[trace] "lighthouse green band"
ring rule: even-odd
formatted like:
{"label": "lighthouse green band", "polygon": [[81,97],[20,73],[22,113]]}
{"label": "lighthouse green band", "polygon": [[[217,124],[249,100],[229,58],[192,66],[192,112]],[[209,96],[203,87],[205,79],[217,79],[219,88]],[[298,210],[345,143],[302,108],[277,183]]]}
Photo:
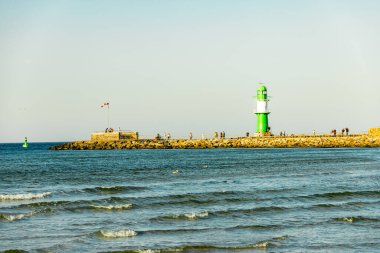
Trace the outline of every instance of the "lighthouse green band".
{"label": "lighthouse green band", "polygon": [[256,132],[259,133],[263,133],[268,132],[268,113],[257,113],[257,128]]}

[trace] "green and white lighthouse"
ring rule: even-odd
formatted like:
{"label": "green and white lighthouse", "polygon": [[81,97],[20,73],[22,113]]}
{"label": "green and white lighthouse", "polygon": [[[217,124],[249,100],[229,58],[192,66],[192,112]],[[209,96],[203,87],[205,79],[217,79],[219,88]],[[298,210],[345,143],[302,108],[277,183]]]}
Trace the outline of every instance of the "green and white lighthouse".
{"label": "green and white lighthouse", "polygon": [[267,88],[263,85],[262,85],[258,87],[257,92],[257,109],[255,114],[257,115],[257,124],[256,135],[265,135],[270,132],[270,129],[268,125],[268,114],[270,113],[268,110],[268,104],[269,100],[267,94]]}

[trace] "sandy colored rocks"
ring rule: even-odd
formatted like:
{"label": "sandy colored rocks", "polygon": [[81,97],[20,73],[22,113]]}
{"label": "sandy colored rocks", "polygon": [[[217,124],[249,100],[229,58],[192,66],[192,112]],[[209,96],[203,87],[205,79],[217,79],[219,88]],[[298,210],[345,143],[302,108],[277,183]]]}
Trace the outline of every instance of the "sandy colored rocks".
{"label": "sandy colored rocks", "polygon": [[216,139],[204,140],[123,140],[101,141],[95,141],[91,140],[87,141],[79,141],[61,144],[50,148],[52,150],[100,150],[123,149],[194,149],[227,148],[331,148],[354,147],[380,147],[380,136],[372,135],[353,135],[349,136],[339,136],[335,137],[329,136],[307,136],[285,137],[255,137],[214,140]]}
{"label": "sandy colored rocks", "polygon": [[368,135],[371,136],[376,137],[380,137],[380,127],[376,128],[369,128]]}

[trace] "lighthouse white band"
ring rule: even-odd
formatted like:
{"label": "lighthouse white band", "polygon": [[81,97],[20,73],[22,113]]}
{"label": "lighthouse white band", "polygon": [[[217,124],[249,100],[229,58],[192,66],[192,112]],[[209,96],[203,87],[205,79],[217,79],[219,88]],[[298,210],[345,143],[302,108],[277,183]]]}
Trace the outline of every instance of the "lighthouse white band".
{"label": "lighthouse white band", "polygon": [[268,101],[257,101],[257,113],[268,113]]}

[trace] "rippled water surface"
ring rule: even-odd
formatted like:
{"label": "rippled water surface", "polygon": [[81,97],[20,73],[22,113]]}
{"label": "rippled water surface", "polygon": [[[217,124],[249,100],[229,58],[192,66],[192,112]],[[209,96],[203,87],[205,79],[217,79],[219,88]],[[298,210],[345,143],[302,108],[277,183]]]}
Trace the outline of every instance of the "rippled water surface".
{"label": "rippled water surface", "polygon": [[23,150],[20,144],[0,144],[0,250],[17,249],[32,252],[253,252],[374,252],[380,249],[380,149],[223,149],[201,150],[121,150],[99,151],[51,151],[47,150],[52,143],[31,143],[29,150]]}

